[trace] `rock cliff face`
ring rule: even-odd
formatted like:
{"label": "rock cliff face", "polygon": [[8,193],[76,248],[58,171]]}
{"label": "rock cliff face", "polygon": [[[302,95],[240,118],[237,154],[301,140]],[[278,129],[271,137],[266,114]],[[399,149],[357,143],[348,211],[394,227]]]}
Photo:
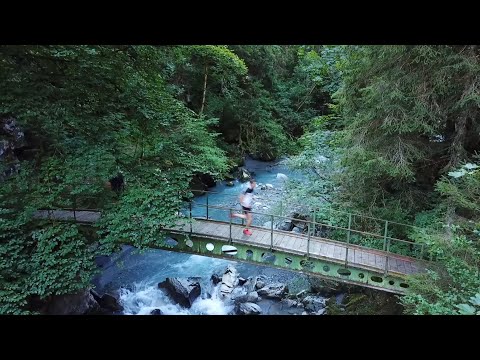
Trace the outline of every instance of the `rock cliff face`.
{"label": "rock cliff face", "polygon": [[46,314],[51,315],[87,315],[108,314],[117,313],[123,311],[123,307],[116,296],[109,294],[104,294],[101,296],[91,289],[86,289],[73,294],[53,296],[47,304]]}
{"label": "rock cliff face", "polygon": [[20,166],[20,162],[17,156],[18,150],[26,145],[24,132],[17,124],[15,117],[0,117],[0,162],[6,165],[6,170],[0,173],[0,181],[18,171]]}

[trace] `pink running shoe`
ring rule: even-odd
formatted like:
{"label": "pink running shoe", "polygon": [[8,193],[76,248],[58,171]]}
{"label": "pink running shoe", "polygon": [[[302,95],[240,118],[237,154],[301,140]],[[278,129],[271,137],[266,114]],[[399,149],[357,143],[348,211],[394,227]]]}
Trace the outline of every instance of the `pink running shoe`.
{"label": "pink running shoe", "polygon": [[247,229],[244,229],[243,232],[245,235],[250,235],[248,236],[252,235],[252,232]]}

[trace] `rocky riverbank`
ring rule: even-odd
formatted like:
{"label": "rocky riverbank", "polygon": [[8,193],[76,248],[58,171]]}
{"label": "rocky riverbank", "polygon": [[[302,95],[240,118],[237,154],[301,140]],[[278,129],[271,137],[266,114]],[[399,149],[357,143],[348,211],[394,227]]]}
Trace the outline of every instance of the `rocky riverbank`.
{"label": "rocky riverbank", "polygon": [[[264,314],[317,315],[325,315],[327,298],[312,292],[306,281],[306,288],[300,291],[294,291],[298,286],[293,280],[286,283],[280,282],[276,279],[264,275],[243,277],[234,265],[228,265],[222,274],[212,274],[208,281],[199,277],[177,278],[167,278],[158,284],[156,291],[163,293],[157,294],[156,299],[165,296],[169,299],[169,303],[158,307],[143,305],[138,313],[145,314],[159,315],[171,313],[172,305],[179,306],[184,309],[178,313],[209,314],[208,308],[205,304],[212,301],[217,302],[217,307],[222,308],[225,315],[260,315]],[[121,298],[127,300],[131,294],[131,290],[121,289]],[[137,312],[130,312],[126,312],[132,314]]]}
{"label": "rocky riverbank", "polygon": [[[209,278],[195,277],[168,277],[149,290],[149,296],[145,290],[139,292],[123,287],[116,291],[100,294],[91,288],[76,294],[58,296],[51,299],[40,313],[54,315],[111,315],[128,314],[151,315],[186,314],[259,315],[401,315],[403,309],[394,295],[356,286],[343,284],[311,276],[303,276],[282,282],[277,276],[256,275],[243,278],[235,266],[229,264],[222,273],[214,273]],[[161,298],[168,299],[168,301],[158,302],[148,300]]]}

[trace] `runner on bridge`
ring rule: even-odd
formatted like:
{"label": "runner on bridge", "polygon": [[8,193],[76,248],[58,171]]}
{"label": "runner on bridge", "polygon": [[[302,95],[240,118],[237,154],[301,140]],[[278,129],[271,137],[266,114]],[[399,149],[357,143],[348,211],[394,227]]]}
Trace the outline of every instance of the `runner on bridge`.
{"label": "runner on bridge", "polygon": [[243,232],[246,235],[252,235],[252,233],[249,229],[253,219],[251,213],[253,201],[253,192],[256,185],[256,181],[252,178],[247,189],[240,195],[240,203],[245,214],[232,213],[231,216],[246,219],[246,226]]}

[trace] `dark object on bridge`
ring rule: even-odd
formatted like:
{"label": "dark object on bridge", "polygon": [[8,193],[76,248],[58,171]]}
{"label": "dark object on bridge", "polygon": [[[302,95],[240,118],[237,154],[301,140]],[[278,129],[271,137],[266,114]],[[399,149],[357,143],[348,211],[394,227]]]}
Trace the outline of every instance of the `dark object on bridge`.
{"label": "dark object on bridge", "polygon": [[167,293],[171,298],[182,306],[186,308],[190,308],[195,299],[201,294],[201,288],[199,283],[198,278],[188,277],[190,278],[168,278],[163,282],[159,283],[158,286],[161,289],[165,289]]}
{"label": "dark object on bridge", "polygon": [[150,314],[151,315],[163,315],[162,311],[159,309],[155,309],[151,311]]}
{"label": "dark object on bridge", "polygon": [[118,193],[123,190],[124,190],[125,183],[124,182],[124,178],[122,174],[118,172],[117,176],[114,177],[109,180],[109,181],[111,185],[111,189],[117,193]]}

